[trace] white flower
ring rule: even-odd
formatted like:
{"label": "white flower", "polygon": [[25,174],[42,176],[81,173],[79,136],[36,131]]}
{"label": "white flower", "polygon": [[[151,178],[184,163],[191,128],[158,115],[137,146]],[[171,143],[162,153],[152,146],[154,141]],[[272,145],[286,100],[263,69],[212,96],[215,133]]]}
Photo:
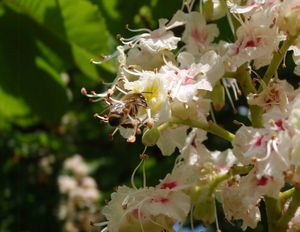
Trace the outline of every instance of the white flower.
{"label": "white flower", "polygon": [[189,127],[183,126],[175,128],[168,128],[162,131],[161,130],[160,136],[157,142],[157,146],[159,147],[161,151],[164,156],[169,156],[175,152],[176,147],[180,149],[184,146],[185,139],[186,135],[186,132],[188,128]]}
{"label": "white flower", "polygon": [[274,178],[280,179],[284,179],[284,171],[288,170],[290,163],[289,156],[291,148],[291,140],[289,132],[283,128],[281,123],[277,124],[272,122],[273,128],[263,128],[259,129],[248,127],[242,126],[237,132],[234,141],[233,140],[234,153],[239,159],[243,164],[253,164],[257,167],[256,174],[257,178],[261,178],[263,176],[270,176]]}
{"label": "white flower", "polygon": [[171,107],[172,115],[177,118],[184,120],[193,120],[201,122],[207,122],[207,117],[209,113],[209,111],[211,107],[211,101],[208,99],[202,98],[198,98],[194,97],[194,100],[184,103],[177,100],[175,100],[171,103]]}
{"label": "white flower", "polygon": [[77,187],[77,182],[74,178],[67,176],[59,176],[58,179],[58,183],[60,192],[64,194],[67,194],[68,193]]}
{"label": "white flower", "polygon": [[257,105],[261,107],[265,112],[274,106],[278,106],[283,113],[287,110],[288,98],[288,92],[292,92],[294,90],[292,86],[286,81],[282,81],[276,80],[278,81],[271,81],[268,85],[268,86],[263,89],[263,91],[257,94],[250,94],[247,96],[249,105]]}
{"label": "white flower", "polygon": [[182,41],[186,43],[186,50],[191,53],[195,55],[201,54],[202,53],[207,50],[207,46],[211,44],[215,38],[219,35],[219,31],[217,25],[213,24],[206,24],[206,21],[204,16],[199,12],[190,12],[187,16],[186,15],[187,19],[185,30],[182,36]]}
{"label": "white flower", "polygon": [[240,14],[245,14],[250,16],[250,15],[254,13],[254,11],[258,11],[262,9],[271,10],[275,8],[281,2],[277,0],[249,0],[243,1],[237,0],[239,1],[233,0],[227,0],[227,5],[229,8],[231,13]]}
{"label": "white flower", "polygon": [[93,178],[89,176],[86,176],[82,178],[81,181],[81,186],[84,188],[88,188],[86,189],[93,188],[97,188],[97,184],[94,178]]}
{"label": "white flower", "polygon": [[270,196],[274,198],[279,198],[279,192],[284,183],[284,180],[277,180],[268,176],[263,176],[257,179],[256,172],[256,168],[253,168],[247,176],[243,176],[237,182],[233,183],[228,183],[223,187],[222,192],[222,202],[225,215],[228,220],[238,219],[242,219],[243,221],[242,229],[244,230],[248,227],[255,228],[257,223],[260,219],[260,212],[258,206],[258,204],[263,196],[266,195]]}
{"label": "white flower", "polygon": [[284,31],[287,34],[292,36],[299,35],[300,25],[300,1],[298,0],[286,0],[281,3],[278,13],[278,18],[276,22],[280,29]]}
{"label": "white flower", "polygon": [[231,13],[242,14],[247,13],[251,11],[259,6],[263,3],[264,3],[264,0],[255,0],[239,1],[233,0],[235,1],[229,0],[227,0],[227,5],[229,8]]}
{"label": "white flower", "polygon": [[296,133],[300,133],[300,95],[298,95],[293,101],[291,105],[290,104],[289,114],[289,118],[288,120],[289,124],[293,129]]}
{"label": "white flower", "polygon": [[159,19],[159,28],[152,31],[148,29],[132,30],[133,31],[146,31],[141,34],[128,39],[121,38],[121,40],[125,45],[129,45],[130,47],[134,47],[138,45],[140,47],[145,48],[152,52],[159,52],[165,50],[172,50],[177,48],[177,44],[181,39],[180,37],[176,37],[170,29],[180,26],[184,24],[184,12],[178,11],[174,16],[172,20],[168,23],[169,20],[165,19]]}
{"label": "white flower", "polygon": [[159,188],[166,189],[192,189],[196,186],[202,185],[207,186],[216,176],[221,175],[227,172],[232,166],[236,162],[236,158],[235,158],[230,150],[222,152],[214,151],[216,152],[210,152],[202,143],[206,138],[206,132],[198,129],[193,129],[186,138],[185,145],[181,150],[181,154],[177,158],[173,171],[164,178],[159,185]]}
{"label": "white flower", "polygon": [[84,161],[80,155],[77,154],[72,157],[65,160],[64,164],[64,168],[69,171],[70,171],[74,174],[78,176],[84,176],[88,174],[89,170],[89,169],[87,165]]}
{"label": "white flower", "polygon": [[228,53],[228,62],[231,63],[232,68],[234,71],[241,65],[254,59],[254,67],[257,69],[270,63],[273,56],[273,52],[277,50],[280,41],[285,39],[285,36],[280,35],[276,26],[272,26],[274,17],[267,11],[259,11],[251,16],[250,20],[246,20],[237,30],[236,35],[237,35],[237,39],[233,45],[229,48]]}
{"label": "white flower", "polygon": [[178,191],[173,191],[169,189],[146,188],[138,189],[131,189],[124,186],[118,188],[117,192],[113,193],[111,201],[104,208],[102,212],[106,217],[108,221],[108,229],[113,232],[126,231],[137,231],[141,230],[146,231],[160,232],[162,229],[171,230],[176,221],[180,221],[182,222],[187,215],[190,209],[190,200],[188,196],[182,192]]}
{"label": "white flower", "polygon": [[193,55],[187,52],[180,53],[178,56],[179,67],[169,63],[161,67],[160,73],[162,73],[169,82],[169,88],[171,97],[177,99],[182,102],[186,103],[193,100],[195,96],[197,96],[200,91],[207,91],[212,91],[213,87],[217,81],[221,78],[224,73],[224,69],[222,61],[220,56],[213,51],[209,51],[202,56],[197,64],[193,56]]}
{"label": "white flower", "polygon": [[170,115],[170,111],[168,101],[168,84],[169,84],[163,75],[159,73],[148,71],[144,71],[142,72],[137,72],[136,75],[139,75],[139,79],[135,81],[125,83],[124,86],[127,90],[138,93],[142,93],[146,100],[147,104],[151,110],[151,114],[156,117],[158,121],[165,121],[169,119]]}
{"label": "white flower", "polygon": [[155,69],[159,69],[164,63],[163,56],[167,59],[171,59],[172,61],[174,54],[169,51],[154,52],[142,47],[139,48],[135,47],[128,51],[127,64],[128,66],[132,65],[138,69],[146,70],[150,71],[154,71]]}
{"label": "white flower", "polygon": [[100,196],[100,192],[97,188],[97,184],[93,178],[87,175],[87,167],[84,161],[80,155],[76,155],[66,160],[65,159],[64,167],[65,171],[69,171],[70,176],[59,176],[58,180],[59,190],[63,195],[59,206],[59,210],[58,215],[59,219],[64,221],[64,228],[69,231],[76,231],[69,226],[73,225],[78,231],[86,231],[90,222],[92,218],[98,210],[98,201]]}

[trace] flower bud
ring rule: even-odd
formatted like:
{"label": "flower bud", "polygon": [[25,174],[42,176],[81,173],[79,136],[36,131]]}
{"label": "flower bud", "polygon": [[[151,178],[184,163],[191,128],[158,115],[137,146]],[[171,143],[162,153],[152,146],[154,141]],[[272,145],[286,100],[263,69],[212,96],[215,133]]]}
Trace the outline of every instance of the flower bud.
{"label": "flower bud", "polygon": [[154,146],[157,142],[160,136],[160,131],[156,128],[152,128],[150,129],[145,131],[142,137],[142,143],[146,146]]}
{"label": "flower bud", "polygon": [[225,102],[225,92],[224,88],[219,81],[214,87],[212,92],[211,93],[211,98],[214,108],[216,111],[220,111],[223,106],[224,106]]}
{"label": "flower bud", "polygon": [[203,9],[204,14],[207,22],[208,22],[219,19],[225,16],[226,14],[226,8],[225,1],[219,0],[204,0]]}
{"label": "flower bud", "polygon": [[206,198],[202,201],[195,205],[195,207],[193,213],[193,217],[198,220],[200,220],[202,221],[204,225],[208,225],[214,222],[216,213],[215,210],[216,209],[215,204],[215,200],[212,196]]}
{"label": "flower bud", "polygon": [[290,0],[292,1],[287,1],[283,3],[281,8],[280,8],[278,17],[277,24],[280,29],[284,31],[288,34],[292,36],[295,36],[300,30],[300,1],[298,0]]}

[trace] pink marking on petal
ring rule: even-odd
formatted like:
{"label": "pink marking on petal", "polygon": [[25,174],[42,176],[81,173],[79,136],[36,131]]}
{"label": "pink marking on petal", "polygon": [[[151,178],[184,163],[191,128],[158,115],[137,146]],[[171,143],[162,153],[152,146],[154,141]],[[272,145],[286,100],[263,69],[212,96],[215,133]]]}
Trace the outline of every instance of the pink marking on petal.
{"label": "pink marking on petal", "polygon": [[207,33],[204,33],[200,31],[196,28],[193,29],[193,31],[192,29],[190,34],[193,39],[197,42],[201,44],[205,44],[208,38],[208,37]]}
{"label": "pink marking on petal", "polygon": [[268,177],[262,176],[258,181],[257,179],[256,185],[259,186],[264,186],[268,184],[268,179],[269,181]]}
{"label": "pink marking on petal", "polygon": [[145,218],[145,215],[137,208],[133,210],[131,211],[133,212],[131,212],[134,217],[138,219],[139,218]]}
{"label": "pink marking on petal", "polygon": [[177,187],[177,182],[173,181],[172,182],[168,182],[164,183],[161,184],[160,189],[172,189],[176,187]]}
{"label": "pink marking on petal", "polygon": [[254,142],[255,146],[257,146],[258,147],[262,145],[263,136],[260,136],[255,138],[255,144]]}
{"label": "pink marking on petal", "polygon": [[169,202],[169,200],[170,199],[166,198],[163,197],[159,199],[158,202],[162,204],[165,204]]}
{"label": "pink marking on petal", "polygon": [[259,43],[261,40],[261,38],[255,38],[257,39],[253,39],[248,41],[247,42],[245,47],[256,47]]}
{"label": "pink marking on petal", "polygon": [[188,84],[192,82],[193,78],[189,77],[190,76],[185,76],[183,79],[182,84],[184,85]]}
{"label": "pink marking on petal", "polygon": [[255,47],[256,44],[254,40],[251,40],[247,41],[245,48],[246,47]]}
{"label": "pink marking on petal", "polygon": [[282,119],[278,119],[280,120],[275,121],[276,126],[281,130],[284,130],[283,124],[283,120]]}

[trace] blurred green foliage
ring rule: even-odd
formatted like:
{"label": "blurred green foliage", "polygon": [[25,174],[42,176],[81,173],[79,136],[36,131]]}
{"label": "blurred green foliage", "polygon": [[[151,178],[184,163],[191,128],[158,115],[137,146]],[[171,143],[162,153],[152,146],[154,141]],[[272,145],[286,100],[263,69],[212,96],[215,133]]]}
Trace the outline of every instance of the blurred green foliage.
{"label": "blurred green foliage", "polygon": [[[99,123],[91,116],[96,112],[101,112],[104,106],[100,104],[90,104],[79,92],[84,85],[87,89],[103,90],[103,81],[108,82],[113,81],[115,68],[113,61],[99,66],[88,63],[90,59],[99,59],[101,55],[113,53],[117,43],[116,34],[128,36],[132,35],[124,28],[127,23],[131,28],[144,27],[156,28],[158,18],[170,18],[181,5],[181,0],[12,0],[1,0],[0,5],[0,181],[0,231],[61,231],[61,225],[57,217],[57,208],[59,201],[57,181],[63,161],[75,153],[81,154],[89,163],[102,195],[100,204],[104,204],[115,186],[128,183],[131,174],[139,161],[139,154],[143,149],[141,143],[129,144],[117,134],[112,142],[107,136],[113,129]],[[163,158],[158,149],[154,147],[149,151],[151,157],[147,164],[148,185],[157,184],[158,180],[171,170],[175,157]],[[50,164],[52,171],[47,173],[41,163],[44,157],[54,157],[54,162]],[[226,116],[226,120],[233,117],[225,109],[218,120],[222,121],[222,114]],[[211,137],[215,144],[223,144],[223,148],[227,147],[215,137]],[[212,150],[215,145],[208,144]],[[137,179],[137,183],[141,183],[141,179]]]}
{"label": "blurred green foliage", "polygon": [[[117,134],[113,141],[109,141],[108,136],[112,129],[98,123],[92,116],[94,112],[102,112],[103,104],[91,104],[79,93],[83,85],[89,89],[103,90],[102,81],[109,82],[114,79],[114,61],[99,66],[90,64],[89,59],[99,59],[101,55],[113,53],[117,43],[116,34],[129,35],[124,25],[128,24],[132,27],[148,26],[155,27],[158,16],[170,17],[182,2],[167,1],[173,7],[166,7],[162,1],[134,0],[129,1],[113,0],[2,0],[0,4],[0,27],[1,31],[0,42],[0,178],[1,182],[0,193],[0,231],[62,231],[57,215],[59,199],[57,180],[64,159],[79,152],[89,163],[102,195],[100,204],[104,205],[104,200],[108,199],[115,186],[128,183],[132,171],[139,162],[139,154],[143,148],[140,144],[129,144]],[[147,164],[149,171],[149,184],[156,184],[158,179],[163,177],[164,173],[170,170],[174,159],[162,159],[159,150],[154,148],[151,152],[153,156]],[[51,173],[46,173],[40,162],[46,157],[54,157]]]}

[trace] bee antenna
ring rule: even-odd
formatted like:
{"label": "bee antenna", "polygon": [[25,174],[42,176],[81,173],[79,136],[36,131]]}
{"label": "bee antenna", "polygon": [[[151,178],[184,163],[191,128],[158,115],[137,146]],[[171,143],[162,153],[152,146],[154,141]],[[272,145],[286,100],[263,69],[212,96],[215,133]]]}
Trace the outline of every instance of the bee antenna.
{"label": "bee antenna", "polygon": [[148,91],[144,91],[140,93],[145,93],[152,94],[154,92]]}

